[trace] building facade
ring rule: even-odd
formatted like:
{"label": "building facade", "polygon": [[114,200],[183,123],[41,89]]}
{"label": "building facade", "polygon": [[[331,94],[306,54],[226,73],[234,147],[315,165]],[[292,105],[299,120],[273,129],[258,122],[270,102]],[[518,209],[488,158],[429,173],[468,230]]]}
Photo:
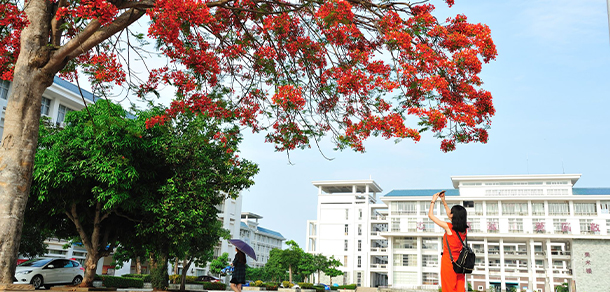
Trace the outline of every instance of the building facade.
{"label": "building facade", "polygon": [[[473,289],[486,290],[493,286],[497,291],[554,291],[554,287],[566,282],[577,286],[579,291],[605,291],[610,282],[604,275],[608,274],[610,257],[606,251],[610,249],[610,188],[574,188],[581,175],[562,175],[460,176],[451,177],[454,188],[446,192],[446,199],[450,207],[455,204],[464,205],[468,211],[469,230],[468,243],[477,255],[475,271],[466,279]],[[419,190],[393,190],[381,198],[382,204],[371,202],[366,209],[341,197],[357,198],[367,194],[354,187],[351,192],[338,188],[330,188],[334,183],[344,186],[346,182],[313,182],[318,188],[318,220],[308,222],[307,251],[343,258],[346,282],[374,287],[383,286],[436,289],[440,282],[441,237],[444,232],[427,217],[431,196],[441,189]],[[434,208],[435,216],[449,221],[439,200]],[[340,236],[329,236],[329,230],[343,224],[345,232]],[[361,208],[367,210],[353,222],[348,216],[353,212],[359,213]],[[366,181],[351,181],[355,185],[374,182]],[[349,232],[356,229],[356,234]]]}
{"label": "building facade", "polygon": [[[95,98],[92,93],[85,90],[80,90],[77,86],[56,76],[52,85],[45,90],[42,98],[41,113],[42,117],[48,117],[50,122],[62,127],[65,116],[69,111],[80,110],[84,108],[84,102],[89,104],[94,102]],[[9,96],[11,92],[11,82],[0,80],[0,107],[1,111],[0,118],[0,138],[2,137],[4,128],[4,119]]]}
{"label": "building facade", "polygon": [[280,233],[260,226],[258,220],[263,218],[262,216],[249,212],[242,212],[241,216],[240,239],[249,244],[254,250],[257,256],[257,261],[247,256],[247,264],[248,266],[257,268],[262,267],[266,264],[269,258],[270,251],[275,248],[282,249],[282,244],[285,239]]}

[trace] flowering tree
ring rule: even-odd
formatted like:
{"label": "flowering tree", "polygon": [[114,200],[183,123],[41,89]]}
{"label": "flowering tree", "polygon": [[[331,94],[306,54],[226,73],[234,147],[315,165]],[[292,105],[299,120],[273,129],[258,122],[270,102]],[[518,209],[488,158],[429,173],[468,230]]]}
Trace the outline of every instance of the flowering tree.
{"label": "flowering tree", "polygon": [[[320,0],[289,1],[279,0],[5,0],[0,5],[0,77],[13,82],[6,113],[4,134],[0,155],[0,282],[10,283],[16,261],[23,211],[27,200],[37,139],[42,92],[52,84],[55,74],[74,79],[77,72],[87,73],[98,90],[114,85],[124,86],[141,97],[146,97],[162,86],[175,86],[177,97],[167,112],[149,120],[149,126],[167,121],[185,111],[204,113],[213,117],[236,117],[241,125],[267,133],[266,140],[275,144],[278,151],[315,146],[321,137],[329,132],[339,149],[350,148],[364,152],[363,141],[372,135],[387,138],[420,140],[420,132],[430,131],[442,140],[441,151],[453,151],[457,143],[487,142],[487,129],[495,112],[490,93],[480,88],[482,81],[479,77],[482,63],[494,59],[497,53],[487,25],[469,23],[463,14],[440,21],[432,15],[434,6],[424,1],[413,4],[404,1]],[[141,59],[147,51],[140,46],[145,37],[130,28],[137,20],[149,17],[148,37],[155,40],[155,49],[169,59],[165,66],[147,68],[149,77],[139,83],[130,68],[135,59]],[[454,0],[445,0],[450,7]]]}

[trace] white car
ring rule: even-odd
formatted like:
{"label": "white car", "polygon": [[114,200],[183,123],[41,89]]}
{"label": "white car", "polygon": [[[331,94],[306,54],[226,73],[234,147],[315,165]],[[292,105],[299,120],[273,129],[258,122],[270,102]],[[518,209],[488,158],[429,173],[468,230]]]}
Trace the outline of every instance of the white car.
{"label": "white car", "polygon": [[29,283],[33,285],[36,290],[44,286],[47,289],[54,285],[61,284],[68,284],[77,285],[81,283],[84,275],[84,269],[81,264],[74,260],[64,259],[41,258],[32,260],[19,264],[16,269],[14,281],[15,284],[25,284]]}

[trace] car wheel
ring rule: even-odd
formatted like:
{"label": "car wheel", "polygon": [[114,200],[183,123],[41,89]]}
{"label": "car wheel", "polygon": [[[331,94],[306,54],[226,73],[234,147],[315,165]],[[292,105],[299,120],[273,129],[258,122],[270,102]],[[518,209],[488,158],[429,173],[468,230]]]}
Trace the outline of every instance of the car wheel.
{"label": "car wheel", "polygon": [[42,276],[38,275],[37,275],[32,278],[30,283],[34,286],[35,289],[41,289],[39,288],[43,286],[43,280]]}
{"label": "car wheel", "polygon": [[76,286],[80,284],[81,284],[81,283],[83,279],[81,276],[77,276],[73,279],[72,284],[72,285]]}

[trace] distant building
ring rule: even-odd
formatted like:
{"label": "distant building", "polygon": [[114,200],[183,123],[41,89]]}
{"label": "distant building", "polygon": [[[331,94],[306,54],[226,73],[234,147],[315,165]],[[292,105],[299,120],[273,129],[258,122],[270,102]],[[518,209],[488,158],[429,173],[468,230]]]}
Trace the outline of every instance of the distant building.
{"label": "distant building", "polygon": [[[84,102],[89,104],[94,102],[95,98],[93,94],[85,90],[81,90],[75,85],[56,76],[52,85],[45,90],[42,97],[41,116],[50,118],[50,122],[62,127],[66,113],[71,111],[84,109]],[[0,107],[1,111],[0,118],[0,140],[2,136],[4,128],[4,119],[9,96],[11,92],[11,82],[0,80]]]}
{"label": "distant building", "polygon": [[241,217],[240,238],[251,246],[254,250],[257,256],[257,260],[255,261],[249,257],[247,257],[248,261],[247,264],[251,267],[261,267],[265,265],[269,258],[270,251],[275,248],[282,249],[282,242],[286,240],[280,233],[260,226],[258,220],[263,218],[262,216],[249,212],[242,212]]}
{"label": "distant building", "polygon": [[[579,291],[603,291],[602,287],[610,287],[610,268],[607,264],[610,260],[610,188],[573,188],[581,175],[553,175],[455,176],[451,178],[454,188],[446,192],[448,205],[461,204],[467,208],[470,228],[468,242],[478,256],[474,273],[466,277],[473,289],[485,290],[492,286],[505,291],[512,289],[551,292],[558,284],[575,282]],[[373,180],[312,182],[318,189],[318,220],[307,221],[307,252],[333,255],[344,263],[344,282],[373,287],[380,286],[433,289],[439,286],[442,230],[427,217],[431,196],[441,189],[419,190],[393,190],[381,198],[382,204],[376,204],[375,193],[382,191]],[[439,199],[434,210],[436,215],[444,220],[449,221]]]}

